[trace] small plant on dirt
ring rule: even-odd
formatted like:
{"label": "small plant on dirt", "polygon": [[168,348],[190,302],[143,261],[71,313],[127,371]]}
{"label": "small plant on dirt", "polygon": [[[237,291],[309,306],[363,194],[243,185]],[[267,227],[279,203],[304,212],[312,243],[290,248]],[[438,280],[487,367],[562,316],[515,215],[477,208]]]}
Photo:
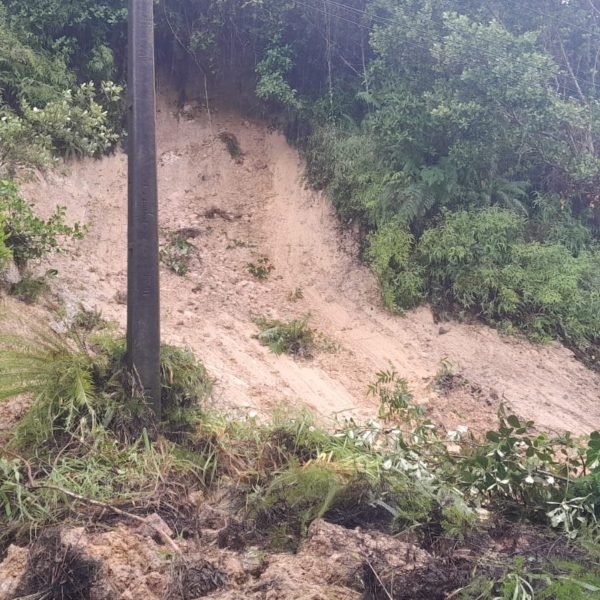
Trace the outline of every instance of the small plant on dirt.
{"label": "small plant on dirt", "polygon": [[185,237],[179,234],[174,234],[165,247],[160,250],[160,261],[174,273],[180,276],[185,276],[189,271],[189,267],[193,252],[195,248]]}
{"label": "small plant on dirt", "polygon": [[389,370],[377,372],[375,381],[369,384],[368,389],[369,394],[379,399],[380,404],[379,411],[379,418],[386,420],[390,420],[395,418],[412,422],[415,417],[419,417],[423,415],[423,409],[418,405],[413,405],[413,395],[409,388],[408,381],[398,376],[397,372],[393,368]]}
{"label": "small plant on dirt", "polygon": [[244,248],[256,248],[257,244],[254,242],[246,242],[242,240],[236,239],[231,240],[226,247],[226,249],[231,250],[229,249]]}
{"label": "small plant on dirt", "polygon": [[271,320],[259,318],[254,321],[260,329],[260,333],[255,336],[262,345],[268,346],[274,354],[281,354],[283,353],[302,358],[311,358],[316,348],[316,344],[315,331],[308,326],[308,318],[300,319],[295,319],[287,322],[276,320]]}
{"label": "small plant on dirt", "polygon": [[237,138],[234,134],[227,132],[223,132],[219,134],[219,138],[225,145],[230,155],[233,159],[239,160],[243,154],[239,142]]}
{"label": "small plant on dirt", "polygon": [[71,326],[73,329],[88,333],[98,330],[103,329],[108,323],[102,315],[101,309],[93,308],[88,309],[81,303],[77,312],[73,318]]}
{"label": "small plant on dirt", "polygon": [[434,377],[434,388],[440,392],[447,392],[453,387],[456,376],[454,366],[447,358],[443,358],[440,362],[440,366]]}
{"label": "small plant on dirt", "polygon": [[295,289],[290,292],[288,296],[288,300],[291,302],[295,302],[303,298],[304,296],[304,292],[302,287],[296,287]]}
{"label": "small plant on dirt", "polygon": [[248,263],[246,267],[247,271],[256,278],[260,280],[266,280],[270,274],[274,270],[274,266],[269,261],[268,257],[262,257],[257,260],[257,263]]}

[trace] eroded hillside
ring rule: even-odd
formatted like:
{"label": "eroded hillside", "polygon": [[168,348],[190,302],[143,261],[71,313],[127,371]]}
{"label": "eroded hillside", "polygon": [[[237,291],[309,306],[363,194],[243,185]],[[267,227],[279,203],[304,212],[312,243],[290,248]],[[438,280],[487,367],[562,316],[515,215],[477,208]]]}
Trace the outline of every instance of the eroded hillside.
{"label": "eroded hillside", "polygon": [[[213,111],[211,116],[189,104],[179,116],[163,97],[158,115],[160,215],[163,245],[178,232],[194,246],[188,272],[183,277],[162,268],[162,324],[165,341],[190,347],[204,361],[217,382],[217,399],[223,404],[268,411],[283,401],[306,405],[326,418],[345,413],[369,417],[377,412],[376,402],[367,396],[367,386],[376,371],[392,366],[409,382],[417,400],[429,407],[431,416],[449,428],[460,423],[479,430],[494,420],[501,401],[520,416],[533,419],[540,428],[588,432],[600,423],[599,376],[578,363],[570,351],[556,344],[541,346],[499,334],[485,326],[435,322],[429,309],[421,308],[403,317],[390,315],[380,307],[375,280],[357,260],[357,248],[350,234],[342,232],[327,199],[303,185],[303,165],[297,154],[280,135],[228,111]],[[68,218],[91,223],[89,234],[66,254],[52,257],[48,264],[60,272],[53,289],[73,312],[80,301],[123,325],[125,321],[126,259],[126,156],[121,151],[102,159],[70,163],[63,173],[47,173],[22,188],[41,213],[49,214],[56,204],[66,205]],[[258,331],[252,319],[259,315],[290,318],[310,315],[310,324],[325,335],[328,348],[309,361],[274,355],[253,337]],[[461,375],[459,384],[441,394],[432,384],[443,360]],[[275,268],[264,281],[248,273],[247,265],[265,258]],[[243,154],[233,160],[218,134],[233,133]],[[290,293],[301,287],[303,297],[290,300]]]}

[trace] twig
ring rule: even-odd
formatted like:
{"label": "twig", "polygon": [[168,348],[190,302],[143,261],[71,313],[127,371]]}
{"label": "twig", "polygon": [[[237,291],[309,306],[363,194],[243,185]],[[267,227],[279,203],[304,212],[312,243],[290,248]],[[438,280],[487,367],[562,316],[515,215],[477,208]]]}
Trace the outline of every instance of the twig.
{"label": "twig", "polygon": [[28,488],[33,490],[46,489],[58,492],[68,497],[79,501],[102,509],[111,511],[116,514],[138,522],[153,529],[165,543],[171,547],[177,554],[181,555],[182,551],[166,533],[156,526],[144,518],[129,512],[123,510],[113,505],[89,498],[70,491],[62,487],[50,484],[37,483],[34,479],[30,463],[22,457],[14,453],[11,453],[23,462],[27,470],[28,479],[29,483]]}
{"label": "twig", "polygon": [[372,572],[375,576],[381,587],[383,591],[389,599],[389,600],[393,600],[393,598],[386,588],[385,585],[376,571],[371,563],[368,559],[369,558],[365,558],[367,564],[370,568]]}
{"label": "twig", "polygon": [[134,514],[130,513],[110,504],[88,498],[65,489],[59,486],[48,484],[38,484],[34,482],[28,486],[32,489],[49,489],[63,494],[71,498],[102,509],[111,511],[119,515],[138,522],[153,529],[167,545],[168,545],[177,553],[181,555],[182,551],[168,535],[159,528],[148,521],[144,518]]}

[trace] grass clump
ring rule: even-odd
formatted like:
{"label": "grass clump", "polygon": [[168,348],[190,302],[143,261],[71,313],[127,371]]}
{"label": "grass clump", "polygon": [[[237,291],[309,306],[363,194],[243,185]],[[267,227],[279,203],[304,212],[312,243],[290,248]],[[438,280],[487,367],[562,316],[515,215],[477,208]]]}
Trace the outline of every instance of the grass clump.
{"label": "grass clump", "polygon": [[256,337],[262,345],[267,346],[276,354],[287,354],[301,358],[311,358],[316,350],[316,340],[315,331],[309,327],[307,318],[288,321],[270,320],[263,318],[258,318],[255,322],[260,329],[260,333]]}

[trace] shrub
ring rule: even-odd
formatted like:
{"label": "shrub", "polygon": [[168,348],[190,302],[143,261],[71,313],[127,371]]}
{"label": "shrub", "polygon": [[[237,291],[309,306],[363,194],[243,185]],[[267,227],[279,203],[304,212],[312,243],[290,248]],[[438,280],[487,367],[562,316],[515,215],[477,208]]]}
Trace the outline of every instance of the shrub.
{"label": "shrub", "polygon": [[[17,427],[17,438],[25,445],[47,443],[65,434],[85,436],[98,429],[111,428],[121,433],[129,433],[128,426],[139,434],[144,426],[152,427],[152,419],[144,399],[137,390],[134,379],[127,371],[124,340],[108,334],[99,334],[87,340],[82,330],[72,329],[64,336],[53,332],[40,332],[31,340],[6,337],[0,341],[0,400],[24,393],[33,395],[33,403]],[[212,383],[203,365],[189,352],[164,345],[161,349],[161,395],[164,405],[164,421],[171,424],[183,424],[183,412],[187,411],[190,421],[198,414],[199,406],[211,393]]]}
{"label": "shrub", "polygon": [[515,291],[498,280],[498,270],[511,264],[513,243],[524,235],[524,220],[516,214],[506,210],[492,208],[477,212],[462,211],[455,213],[446,213],[444,221],[440,226],[426,231],[418,244],[418,261],[426,267],[430,292],[435,299],[458,303],[463,308],[480,310],[490,317],[496,314],[508,314],[516,310],[518,302]]}
{"label": "shrub", "polygon": [[528,229],[525,218],[509,210],[492,207],[486,209],[444,213],[442,222],[436,227],[426,230],[417,243],[408,229],[389,223],[370,236],[369,256],[372,268],[380,283],[384,302],[389,309],[409,309],[428,298],[435,304],[473,313],[492,323],[511,323],[535,339],[559,339],[576,349],[592,353],[590,349],[600,341],[600,279],[599,274],[600,254],[582,249],[575,257],[566,246],[558,242],[544,243],[527,240]]}
{"label": "shrub", "polygon": [[51,140],[53,150],[60,155],[71,156],[100,156],[112,148],[121,135],[117,123],[111,123],[109,116],[109,109],[112,115],[120,113],[112,105],[119,105],[123,89],[112,82],[101,83],[101,93],[105,104],[97,101],[97,91],[95,85],[91,82],[82,84],[75,88],[64,91],[61,98],[50,102],[41,108],[23,102],[22,109],[25,121],[29,123],[32,130],[42,138]]}
{"label": "shrub", "polygon": [[62,251],[61,238],[82,239],[87,228],[76,222],[72,227],[65,224],[65,208],[59,206],[48,220],[35,216],[32,206],[19,195],[16,185],[10,180],[0,180],[0,223],[3,224],[4,244],[10,251],[15,262],[20,269],[24,269],[28,261],[32,259],[38,259],[53,251],[58,252]]}
{"label": "shrub", "polygon": [[406,228],[390,223],[381,228],[369,237],[369,256],[371,267],[379,282],[383,301],[386,307],[390,310],[410,309],[420,304],[425,299],[425,285],[424,270],[413,258],[413,253],[415,241],[413,236]]}

